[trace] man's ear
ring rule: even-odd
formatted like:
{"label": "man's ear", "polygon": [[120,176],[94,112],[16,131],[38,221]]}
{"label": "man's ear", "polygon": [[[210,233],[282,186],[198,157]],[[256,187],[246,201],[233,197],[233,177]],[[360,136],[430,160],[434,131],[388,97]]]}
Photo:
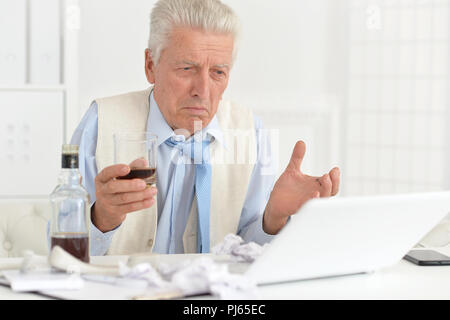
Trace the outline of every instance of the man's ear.
{"label": "man's ear", "polygon": [[155,82],[154,64],[153,59],[152,59],[150,50],[148,49],[149,48],[145,49],[145,71],[146,77],[148,81],[150,84],[154,84]]}

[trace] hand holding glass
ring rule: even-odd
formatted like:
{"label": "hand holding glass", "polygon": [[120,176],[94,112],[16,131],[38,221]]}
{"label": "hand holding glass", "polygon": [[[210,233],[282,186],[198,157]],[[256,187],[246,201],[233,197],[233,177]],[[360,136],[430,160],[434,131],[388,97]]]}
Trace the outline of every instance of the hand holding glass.
{"label": "hand holding glass", "polygon": [[148,186],[156,186],[156,171],[157,149],[157,136],[149,132],[129,131],[125,131],[123,132],[118,132],[114,134],[114,155],[116,164],[126,164],[130,166],[130,172],[125,176],[119,177],[116,179],[143,179]]}

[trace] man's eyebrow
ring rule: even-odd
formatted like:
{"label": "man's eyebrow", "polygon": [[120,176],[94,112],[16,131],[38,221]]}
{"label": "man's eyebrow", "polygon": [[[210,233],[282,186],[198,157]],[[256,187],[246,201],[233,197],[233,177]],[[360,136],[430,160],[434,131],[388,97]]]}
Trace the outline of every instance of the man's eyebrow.
{"label": "man's eyebrow", "polygon": [[[196,67],[200,65],[199,64],[195,62],[184,60],[180,61],[179,60],[176,64],[178,65],[183,64],[191,65]],[[217,64],[212,67],[219,68],[223,68],[230,69],[229,64]]]}
{"label": "man's eyebrow", "polygon": [[186,64],[194,66],[198,66],[198,63],[192,62],[193,61],[181,60],[183,61],[179,61],[175,64]]}
{"label": "man's eyebrow", "polygon": [[216,64],[218,65],[214,65],[213,67],[220,68],[224,68],[229,69],[229,64]]}

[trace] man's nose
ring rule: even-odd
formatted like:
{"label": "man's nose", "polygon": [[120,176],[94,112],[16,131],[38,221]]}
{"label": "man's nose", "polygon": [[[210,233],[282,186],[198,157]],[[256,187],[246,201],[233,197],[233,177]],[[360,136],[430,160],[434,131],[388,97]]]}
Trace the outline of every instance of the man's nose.
{"label": "man's nose", "polygon": [[201,72],[197,73],[193,82],[192,93],[193,96],[197,96],[202,99],[204,99],[208,98],[209,94],[209,76],[208,72]]}

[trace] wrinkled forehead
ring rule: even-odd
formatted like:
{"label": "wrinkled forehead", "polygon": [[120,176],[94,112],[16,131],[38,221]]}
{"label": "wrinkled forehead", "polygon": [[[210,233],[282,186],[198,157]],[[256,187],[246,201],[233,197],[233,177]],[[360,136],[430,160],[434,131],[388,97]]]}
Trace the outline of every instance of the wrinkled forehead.
{"label": "wrinkled forehead", "polygon": [[164,48],[161,55],[162,59],[166,58],[172,63],[188,62],[193,65],[205,63],[207,59],[209,64],[224,66],[230,66],[231,62],[234,44],[233,34],[220,33],[207,31],[199,29],[195,29],[187,27],[175,27],[172,31]]}

